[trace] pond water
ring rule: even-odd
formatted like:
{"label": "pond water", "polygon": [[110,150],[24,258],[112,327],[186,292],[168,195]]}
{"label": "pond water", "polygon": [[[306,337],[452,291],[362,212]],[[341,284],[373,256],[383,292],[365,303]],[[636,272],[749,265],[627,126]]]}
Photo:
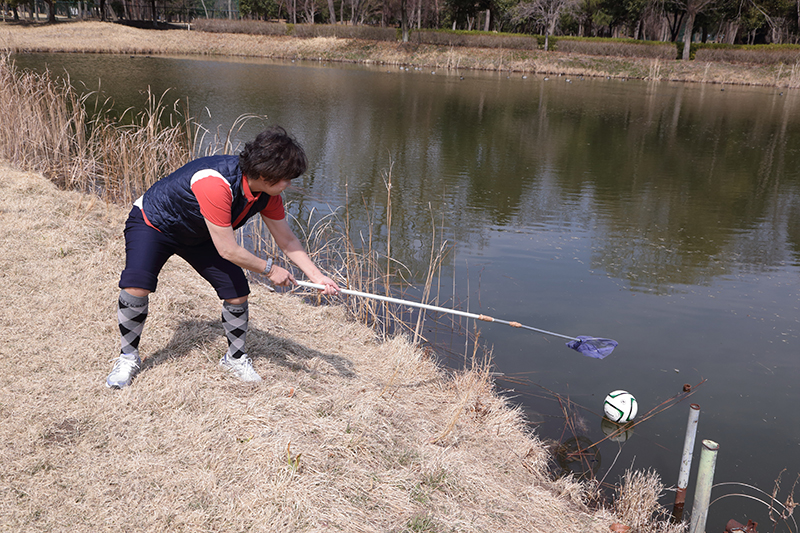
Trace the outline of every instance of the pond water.
{"label": "pond water", "polygon": [[[264,114],[299,138],[309,154],[311,169],[287,196],[296,212],[347,206],[355,230],[386,240],[386,173],[392,169],[392,256],[408,267],[414,281],[424,280],[434,226],[450,245],[440,279],[444,304],[568,335],[591,335],[616,339],[620,346],[604,361],[587,358],[565,347],[562,339],[496,324],[479,323],[481,341],[491,347],[499,388],[520,403],[541,437],[563,441],[578,435],[593,443],[603,438],[602,403],[607,392],[625,388],[638,398],[640,418],[692,385],[691,397],[639,423],[623,442],[607,440],[599,444],[598,477],[615,483],[628,467],[656,469],[667,485],[676,485],[690,402],[701,406],[693,472],[687,499],[690,508],[701,438],[720,443],[715,481],[751,484],[769,493],[784,468],[779,499],[784,500],[800,470],[800,330],[798,318],[800,271],[800,93],[783,89],[730,87],[494,73],[454,72],[309,63],[63,54],[15,56],[18,66],[69,73],[72,80],[111,95],[120,107],[142,107],[148,86],[158,95],[169,89],[167,101],[186,98],[194,115],[211,130],[226,129],[243,113]],[[730,496],[711,504],[708,530],[721,531],[730,517],[771,529],[766,506],[743,496]],[[426,332],[456,353],[471,352],[463,340],[431,325]],[[715,487],[711,499],[734,492],[767,498],[743,486]],[[239,135],[245,141],[265,124],[248,123]],[[569,426],[554,393],[569,399]],[[782,523],[777,531],[797,530]]]}

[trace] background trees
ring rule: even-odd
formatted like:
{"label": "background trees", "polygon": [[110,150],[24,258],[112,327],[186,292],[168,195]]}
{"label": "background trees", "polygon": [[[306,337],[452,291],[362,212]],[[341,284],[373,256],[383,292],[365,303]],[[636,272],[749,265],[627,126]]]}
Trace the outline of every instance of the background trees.
{"label": "background trees", "polygon": [[281,20],[292,23],[367,25],[403,28],[404,41],[413,30],[430,29],[474,30],[539,34],[545,36],[545,47],[550,48],[550,36],[612,37],[684,43],[684,55],[688,57],[691,43],[699,41],[735,44],[800,43],[800,0],[4,0],[3,18],[54,18],[56,14],[69,17],[108,17],[135,20],[189,21],[195,18],[239,18],[263,20]]}

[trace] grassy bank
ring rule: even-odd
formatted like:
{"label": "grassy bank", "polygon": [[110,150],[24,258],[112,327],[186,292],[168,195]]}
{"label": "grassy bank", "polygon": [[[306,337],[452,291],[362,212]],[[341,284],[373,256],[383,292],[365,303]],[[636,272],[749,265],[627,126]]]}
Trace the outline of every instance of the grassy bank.
{"label": "grassy bank", "polygon": [[265,381],[257,386],[242,385],[217,369],[226,342],[219,321],[220,305],[213,293],[182,261],[170,260],[154,296],[143,342],[144,370],[131,388],[111,393],[103,381],[118,345],[114,306],[118,273],[124,260],[121,230],[127,210],[80,193],[60,190],[42,176],[1,165],[0,170],[0,376],[0,480],[0,522],[6,531],[380,531],[455,531],[606,532],[615,520],[640,525],[642,531],[664,529],[649,522],[656,499],[640,497],[659,485],[651,476],[633,483],[613,508],[592,510],[587,506],[590,486],[548,477],[547,455],[541,443],[527,432],[521,414],[495,395],[484,367],[449,375],[403,338],[379,343],[371,329],[348,320],[340,307],[311,307],[295,295],[273,293],[257,285],[251,299],[250,353]]}
{"label": "grassy bank", "polygon": [[487,48],[467,48],[442,45],[410,44],[331,37],[298,38],[294,37],[173,30],[167,31],[147,30],[100,22],[76,22],[53,25],[26,26],[0,23],[0,46],[15,52],[76,52],[136,54],[189,54],[355,62],[396,66],[403,65],[439,69],[473,69],[534,74],[628,78],[634,79],[774,86],[794,88],[800,87],[800,68],[782,65],[756,65],[717,61],[677,61],[657,57],[647,58],[607,56],[603,57],[575,53]]}

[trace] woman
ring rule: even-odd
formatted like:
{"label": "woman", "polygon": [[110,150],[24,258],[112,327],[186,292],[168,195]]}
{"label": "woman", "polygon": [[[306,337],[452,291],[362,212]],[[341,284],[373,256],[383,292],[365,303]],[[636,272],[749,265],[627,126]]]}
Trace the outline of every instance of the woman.
{"label": "woman", "polygon": [[237,156],[212,156],[194,160],[154,184],[135,202],[125,226],[126,264],[119,281],[118,317],[122,348],[106,381],[107,387],[120,389],[129,385],[141,366],[138,347],[148,310],[148,295],[156,290],[159,272],[171,255],[176,254],[184,259],[213,286],[223,303],[222,320],[229,347],[220,362],[221,366],[243,381],[252,382],[262,381],[245,352],[245,343],[248,326],[248,305],[249,285],[242,269],[266,275],[272,283],[281,286],[295,284],[296,280],[289,271],[274,264],[272,258],[263,259],[251,253],[236,242],[234,230],[259,213],[275,241],[291,261],[300,268],[311,281],[325,286],[323,294],[336,294],[340,287],[321,272],[309,257],[286,221],[281,193],[289,186],[291,181],[305,172],[308,163],[302,148],[283,128],[275,126],[263,131]]}

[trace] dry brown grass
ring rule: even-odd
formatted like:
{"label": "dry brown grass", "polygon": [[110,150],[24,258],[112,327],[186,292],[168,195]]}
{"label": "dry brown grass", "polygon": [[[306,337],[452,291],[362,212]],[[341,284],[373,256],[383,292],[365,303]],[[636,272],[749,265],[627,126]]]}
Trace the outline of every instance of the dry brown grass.
{"label": "dry brown grass", "polygon": [[[567,480],[550,481],[546,475],[547,454],[539,441],[527,433],[521,415],[493,393],[486,362],[454,375],[446,374],[402,336],[381,343],[371,329],[348,320],[344,307],[310,307],[293,295],[278,295],[256,285],[251,302],[252,324],[248,348],[266,382],[252,387],[233,382],[216,368],[226,344],[219,323],[219,304],[206,284],[177,259],[166,266],[159,292],[153,295],[142,350],[145,356],[144,371],[131,388],[112,394],[102,383],[118,344],[114,311],[117,277],[124,257],[121,231],[126,209],[81,193],[60,191],[41,176],[0,167],[0,388],[0,440],[0,524],[8,530],[267,531],[604,531],[613,517],[607,510],[591,511],[585,505],[592,487]],[[58,132],[79,131],[88,120],[79,105],[83,98],[54,83],[33,77],[4,85],[3,149],[31,168],[74,168],[88,161],[95,167],[110,152],[103,140],[130,134],[130,145],[181,145],[155,126],[164,108],[154,100],[138,125],[126,129],[110,122],[89,129],[102,136],[85,138]],[[323,254],[332,243],[324,221],[306,233],[312,253]],[[13,137],[13,121],[38,125],[23,141]]]}
{"label": "dry brown grass", "polygon": [[142,346],[145,369],[130,388],[112,393],[103,381],[118,345],[114,308],[117,276],[123,260],[121,230],[126,211],[81,193],[60,191],[40,175],[20,172],[3,165],[0,169],[0,385],[0,524],[12,531],[331,531],[606,531],[613,517],[606,511],[589,511],[581,501],[583,488],[568,480],[550,481],[546,475],[547,454],[537,439],[526,433],[521,415],[494,394],[484,368],[449,376],[402,337],[379,343],[369,328],[347,320],[341,307],[311,307],[292,294],[278,295],[256,285],[252,296],[249,350],[266,381],[254,387],[235,382],[216,367],[226,343],[219,322],[220,307],[210,288],[179,260],[170,261],[154,296]]}
{"label": "dry brown grass", "polygon": [[658,503],[659,499],[663,494],[665,488],[657,473],[651,470],[645,471],[627,470],[624,475],[618,488],[614,507],[622,523],[631,527],[633,531],[672,532],[677,533],[685,529],[677,524],[670,524],[668,511]]}
{"label": "dry brown grass", "polygon": [[16,52],[80,52],[136,54],[179,54],[260,57],[268,58],[357,62],[372,64],[410,65],[436,69],[470,69],[625,78],[648,78],[655,60],[660,65],[658,80],[794,87],[797,80],[789,67],[777,74],[775,65],[752,65],[722,62],[677,61],[660,58],[622,57],[603,57],[574,53],[487,48],[468,48],[440,45],[370,41],[335,37],[296,38],[279,36],[211,33],[182,30],[148,30],[101,22],[73,22],[54,25],[24,26],[0,23],[0,47]]}

